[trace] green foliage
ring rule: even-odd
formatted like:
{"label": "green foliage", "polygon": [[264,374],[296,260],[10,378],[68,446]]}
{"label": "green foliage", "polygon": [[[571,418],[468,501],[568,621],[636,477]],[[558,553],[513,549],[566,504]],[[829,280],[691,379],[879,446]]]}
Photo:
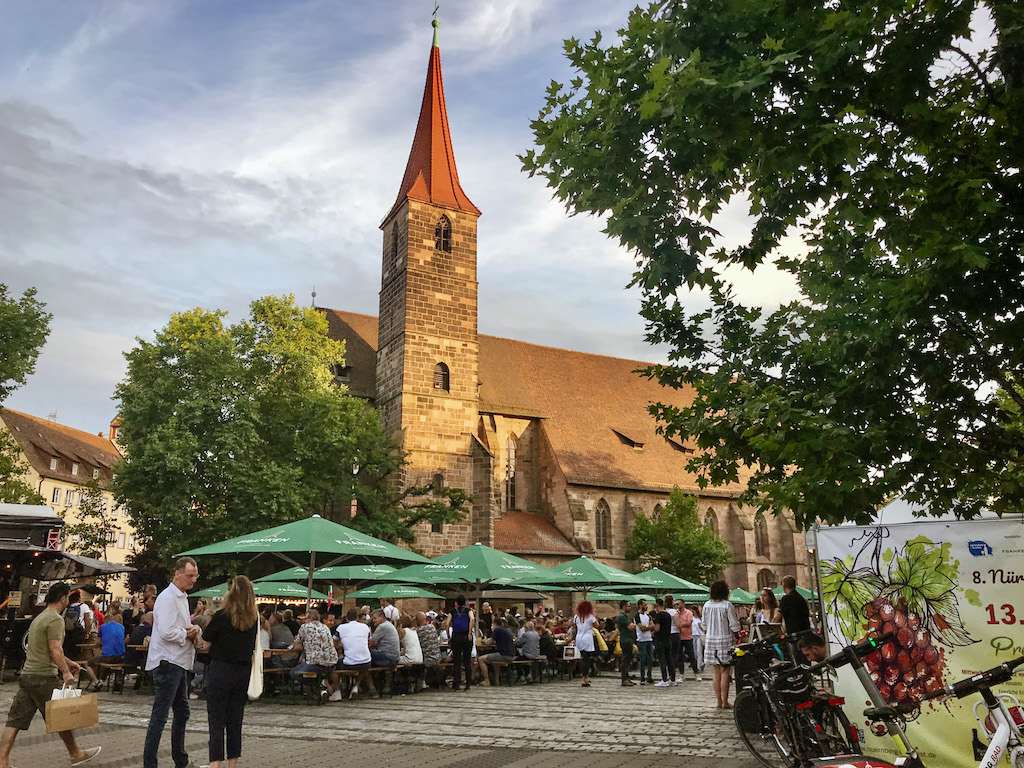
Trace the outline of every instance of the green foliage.
{"label": "green foliage", "polygon": [[[316,514],[357,527],[385,532],[390,540],[407,540],[403,508],[382,493],[404,461],[384,431],[377,413],[333,383],[330,366],[343,360],[344,346],[328,338],[326,319],[316,310],[297,307],[292,298],[265,297],[252,303],[248,319],[226,328],[223,313],[198,309],[174,315],[152,342],[142,340],[127,354],[128,374],[115,392],[123,422],[121,441],[127,458],[117,470],[114,488],[119,500],[126,504],[140,544],[150,560],[184,550]],[[214,576],[224,564],[210,562],[203,571]],[[354,498],[363,512],[353,521],[349,519]]]}
{"label": "green foliage", "polygon": [[76,512],[71,514],[75,522],[67,523],[68,510],[59,513],[65,520],[63,534],[67,540],[66,550],[94,558],[106,560],[106,548],[112,535],[118,530],[115,519],[115,512],[103,497],[103,490],[97,481],[91,479],[88,483],[78,486],[77,491],[80,496],[80,502]]}
{"label": "green foliage", "polygon": [[20,445],[6,427],[0,426],[0,502],[20,504],[44,504],[45,501],[35,488],[24,479],[30,467],[24,456]]}
{"label": "green foliage", "polygon": [[14,390],[25,383],[27,376],[33,373],[39,352],[49,332],[49,323],[52,316],[44,311],[44,305],[35,298],[37,291],[33,288],[26,290],[19,300],[9,296],[7,286],[0,283],[0,403]]}
{"label": "green foliage", "polygon": [[[566,41],[566,55],[579,74],[567,88],[553,82],[534,129],[539,149],[523,156],[524,170],[545,177],[569,210],[606,216],[606,232],[636,254],[650,340],[670,345],[670,364],[649,370],[667,387],[693,387],[691,407],[654,406],[669,435],[692,436],[699,448],[690,464],[705,485],[738,482],[742,465],[753,471],[742,500],[776,512],[791,508],[800,523],[872,520],[874,509],[893,495],[969,518],[989,504],[1001,511],[1022,508],[1024,482],[1019,469],[1024,440],[993,392],[996,383],[1019,408],[1024,369],[1020,340],[1024,335],[1024,198],[1020,195],[1024,137],[1024,5],[1010,0],[940,0],[928,3],[886,0],[859,8],[802,0],[785,3],[670,1],[635,10],[615,43]],[[776,308],[745,306],[735,297],[733,276],[771,263],[792,276],[801,297]],[[729,216],[748,208],[751,230],[745,238],[719,232],[727,204]],[[974,16],[993,21],[994,37],[965,43]],[[782,249],[787,235],[803,239],[799,255]]]}
{"label": "green foliage", "polygon": [[732,561],[732,551],[714,532],[709,525],[702,524],[699,517],[697,497],[685,494],[677,488],[672,491],[659,519],[649,520],[642,514],[637,517],[626,543],[626,559],[639,560],[644,568],[656,567],[690,581],[707,584],[714,580]]}

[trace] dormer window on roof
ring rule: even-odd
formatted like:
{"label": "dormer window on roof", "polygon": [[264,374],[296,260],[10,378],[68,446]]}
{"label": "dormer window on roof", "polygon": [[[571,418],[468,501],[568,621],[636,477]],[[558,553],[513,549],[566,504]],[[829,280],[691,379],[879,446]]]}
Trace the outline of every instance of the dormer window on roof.
{"label": "dormer window on roof", "polygon": [[94,480],[99,479],[100,475],[100,470],[98,469],[94,469],[93,472],[92,476]]}
{"label": "dormer window on roof", "polygon": [[58,461],[56,458],[51,458],[49,468],[50,466],[50,470],[55,470],[57,469]]}
{"label": "dormer window on roof", "polygon": [[644,446],[644,443],[637,435],[631,436],[622,429],[612,427],[611,429],[623,444],[629,446],[635,450],[642,451]]}
{"label": "dormer window on roof", "polygon": [[71,474],[76,476],[79,474],[79,470],[80,466],[77,462],[72,464],[72,470]]}

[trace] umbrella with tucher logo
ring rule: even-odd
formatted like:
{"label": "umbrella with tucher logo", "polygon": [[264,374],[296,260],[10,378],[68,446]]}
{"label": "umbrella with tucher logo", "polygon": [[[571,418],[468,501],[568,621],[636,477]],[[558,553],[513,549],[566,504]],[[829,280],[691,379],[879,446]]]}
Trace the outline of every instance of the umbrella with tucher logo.
{"label": "umbrella with tucher logo", "polygon": [[308,518],[248,534],[178,554],[196,557],[241,554],[259,555],[266,554],[275,556],[302,570],[307,584],[307,606],[312,599],[314,575],[319,557],[326,561],[322,567],[346,564],[380,564],[429,563],[427,558],[393,544],[375,538],[325,519],[317,514]]}

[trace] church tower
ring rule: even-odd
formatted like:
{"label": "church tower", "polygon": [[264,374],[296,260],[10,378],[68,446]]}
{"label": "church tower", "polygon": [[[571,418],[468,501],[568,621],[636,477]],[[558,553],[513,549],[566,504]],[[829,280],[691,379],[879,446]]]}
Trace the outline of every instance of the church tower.
{"label": "church tower", "polygon": [[412,147],[396,201],[382,222],[383,256],[376,376],[376,405],[381,408],[385,426],[409,455],[404,485],[440,483],[473,492],[473,438],[478,422],[478,356],[476,254],[477,222],[480,212],[460,187],[447,117],[435,20],[422,103]]}

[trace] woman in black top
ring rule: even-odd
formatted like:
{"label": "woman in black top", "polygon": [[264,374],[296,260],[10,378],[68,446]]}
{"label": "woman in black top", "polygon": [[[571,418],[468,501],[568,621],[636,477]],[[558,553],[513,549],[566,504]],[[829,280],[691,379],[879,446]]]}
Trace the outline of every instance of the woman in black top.
{"label": "woman in black top", "polygon": [[213,617],[203,633],[204,641],[210,644],[206,686],[209,733],[210,768],[220,768],[226,757],[229,768],[236,768],[241,752],[242,725],[253,655],[258,639],[259,620],[252,584],[245,576],[238,575],[232,580],[220,610]]}

